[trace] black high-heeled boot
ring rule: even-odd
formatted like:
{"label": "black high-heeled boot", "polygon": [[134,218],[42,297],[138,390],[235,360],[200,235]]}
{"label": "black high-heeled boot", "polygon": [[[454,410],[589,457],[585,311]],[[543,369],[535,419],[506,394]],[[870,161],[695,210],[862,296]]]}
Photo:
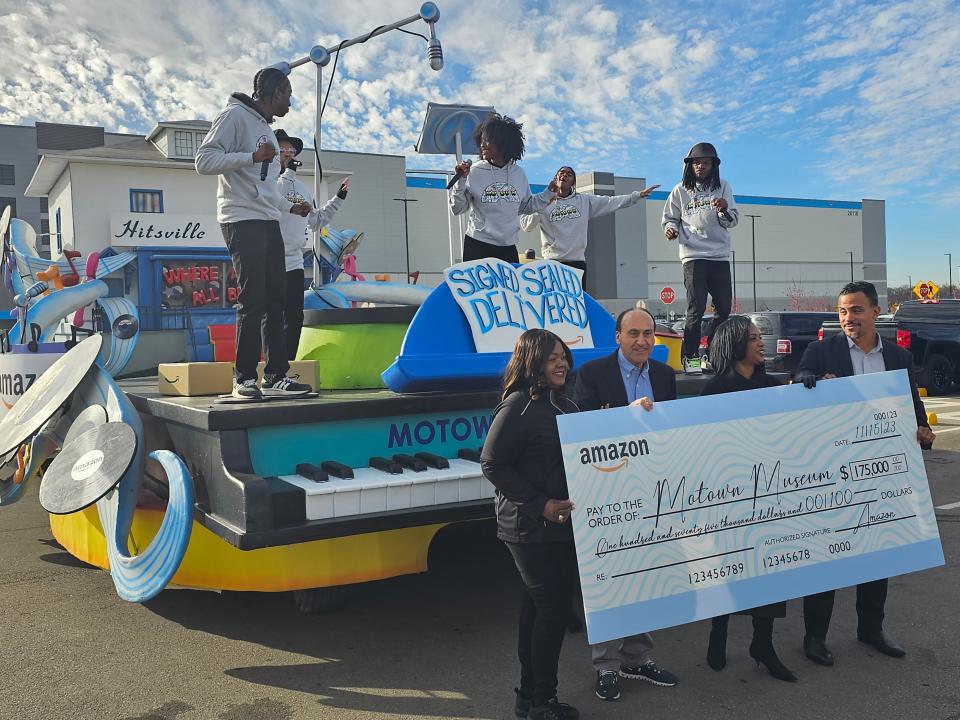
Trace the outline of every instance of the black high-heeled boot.
{"label": "black high-heeled boot", "polygon": [[758,667],[762,663],[773,677],[780,680],[797,683],[798,677],[782,663],[777,655],[772,642],[773,618],[753,617],[754,635],[749,650],[749,654],[757,663]]}
{"label": "black high-heeled boot", "polygon": [[726,666],[726,646],[729,615],[723,615],[712,618],[711,631],[709,637],[709,643],[707,653],[707,663],[714,671],[720,671]]}

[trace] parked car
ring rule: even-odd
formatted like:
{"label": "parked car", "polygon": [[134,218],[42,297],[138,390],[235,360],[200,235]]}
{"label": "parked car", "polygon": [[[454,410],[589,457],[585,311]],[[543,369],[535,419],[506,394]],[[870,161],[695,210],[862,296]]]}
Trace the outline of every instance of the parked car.
{"label": "parked car", "polygon": [[[920,301],[906,301],[900,305],[892,320],[877,320],[877,331],[882,341],[895,343],[911,352],[914,359],[918,385],[926,388],[930,395],[939,395],[947,393],[955,383],[960,382],[960,300],[947,299],[938,302]],[[831,336],[841,331],[838,320],[834,319],[823,323],[820,333],[821,339]]]}
{"label": "parked car", "polygon": [[825,321],[836,320],[837,316],[836,312],[817,311],[767,311],[746,314],[760,331],[765,347],[765,364],[768,371],[793,373],[796,368],[803,353],[810,343],[817,340],[821,326]]}

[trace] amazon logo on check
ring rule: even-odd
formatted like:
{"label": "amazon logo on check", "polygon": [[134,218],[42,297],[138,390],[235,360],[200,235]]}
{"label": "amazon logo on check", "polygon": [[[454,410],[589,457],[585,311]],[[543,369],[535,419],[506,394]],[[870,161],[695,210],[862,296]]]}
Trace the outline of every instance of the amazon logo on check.
{"label": "amazon logo on check", "polygon": [[638,439],[621,441],[583,447],[579,449],[581,465],[589,465],[602,472],[614,472],[628,465],[629,459],[651,454],[646,439]]}

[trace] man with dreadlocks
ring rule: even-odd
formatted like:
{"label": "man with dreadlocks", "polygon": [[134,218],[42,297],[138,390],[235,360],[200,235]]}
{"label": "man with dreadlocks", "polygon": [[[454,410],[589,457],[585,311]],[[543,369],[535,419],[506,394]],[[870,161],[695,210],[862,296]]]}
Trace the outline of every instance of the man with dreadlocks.
{"label": "man with dreadlocks", "polygon": [[459,215],[469,210],[467,228],[463,243],[462,261],[476,260],[491,257],[515,264],[519,263],[518,244],[519,216],[539,212],[556,198],[557,185],[553,181],[548,189],[537,195],[532,195],[527,178],[523,170],[516,164],[525,152],[525,141],[521,123],[492,112],[476,129],[473,137],[480,151],[481,161],[473,165],[468,160],[454,167],[460,178],[450,192],[449,203],[454,214]]}
{"label": "man with dreadlocks", "polygon": [[582,282],[585,286],[587,264],[585,258],[588,236],[588,224],[590,220],[636,204],[651,194],[660,185],[656,185],[624,195],[606,196],[590,194],[582,195],[576,192],[576,174],[571,166],[561,166],[554,178],[558,193],[555,204],[536,213],[522,216],[520,222],[523,231],[532,232],[539,227],[542,241],[542,256],[583,271]]}
{"label": "man with dreadlocks", "polygon": [[712,296],[716,309],[712,327],[716,328],[731,314],[732,288],[729,261],[731,246],[729,229],[737,225],[739,217],[730,185],[719,177],[720,159],[713,144],[703,142],[695,145],[684,160],[682,180],[670,193],[662,214],[662,227],[667,240],[678,240],[688,304],[686,314],[682,355],[685,372],[695,374],[702,372],[698,355],[702,319],[708,293]]}
{"label": "man with dreadlocks", "polygon": [[[266,68],[255,74],[253,98],[241,93],[232,94],[225,109],[217,116],[196,155],[195,164],[198,173],[218,176],[217,217],[237,275],[238,290],[235,381],[233,396],[241,400],[259,400],[264,395],[296,396],[308,393],[311,386],[296,382],[285,374],[289,370],[283,324],[283,311],[286,293],[284,246],[279,220],[286,212],[306,217],[312,208],[308,202],[291,202],[282,195],[278,186],[279,164],[272,161],[280,149],[270,126],[276,116],[283,117],[290,109],[291,85],[285,74],[276,68]],[[264,349],[265,367],[262,389],[257,387],[257,365]]]}

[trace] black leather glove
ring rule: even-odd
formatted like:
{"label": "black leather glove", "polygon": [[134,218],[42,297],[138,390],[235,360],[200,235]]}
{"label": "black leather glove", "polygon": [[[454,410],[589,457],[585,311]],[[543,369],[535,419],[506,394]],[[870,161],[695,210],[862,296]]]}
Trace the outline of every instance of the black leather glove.
{"label": "black leather glove", "polygon": [[807,370],[798,370],[794,375],[794,383],[801,383],[808,389],[812,389],[816,386],[817,378],[816,374],[814,372]]}

